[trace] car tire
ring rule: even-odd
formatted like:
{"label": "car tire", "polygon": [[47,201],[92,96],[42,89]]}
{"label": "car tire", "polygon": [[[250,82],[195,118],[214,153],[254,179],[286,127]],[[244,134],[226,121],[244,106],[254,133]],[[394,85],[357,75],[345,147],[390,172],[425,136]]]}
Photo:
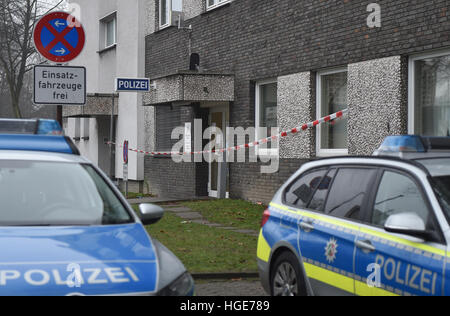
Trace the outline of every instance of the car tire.
{"label": "car tire", "polygon": [[270,288],[272,296],[307,296],[306,288],[303,274],[296,256],[290,252],[284,252],[277,257],[272,267],[271,271]]}

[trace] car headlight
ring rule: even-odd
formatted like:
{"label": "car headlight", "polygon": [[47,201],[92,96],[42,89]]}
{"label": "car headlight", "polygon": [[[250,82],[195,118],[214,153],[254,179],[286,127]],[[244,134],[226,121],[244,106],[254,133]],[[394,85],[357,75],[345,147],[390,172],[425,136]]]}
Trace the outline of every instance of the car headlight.
{"label": "car headlight", "polygon": [[187,272],[182,275],[182,276],[178,278],[172,283],[166,287],[158,293],[158,296],[190,296],[194,295],[194,281],[191,275]]}

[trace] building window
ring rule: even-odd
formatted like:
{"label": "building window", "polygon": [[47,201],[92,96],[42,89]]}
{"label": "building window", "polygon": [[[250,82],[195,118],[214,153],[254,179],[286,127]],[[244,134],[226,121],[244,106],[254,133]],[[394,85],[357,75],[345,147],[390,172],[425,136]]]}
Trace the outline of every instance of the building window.
{"label": "building window", "polygon": [[206,0],[207,2],[207,10],[213,9],[220,6],[230,2],[232,0]]}
{"label": "building window", "polygon": [[100,20],[100,49],[104,49],[112,47],[117,44],[117,17],[116,13],[113,13],[104,18]]}
{"label": "building window", "polygon": [[[277,79],[261,82],[256,84],[256,104],[255,108],[256,118],[256,141],[273,135],[278,126],[277,113]],[[258,149],[259,154],[266,155],[278,155],[278,146],[274,143],[268,143],[265,149],[261,148]]]}
{"label": "building window", "polygon": [[183,4],[182,0],[160,0],[159,13],[159,28],[162,29],[168,27],[172,25],[172,16],[173,12],[182,12],[183,10]]}
{"label": "building window", "polygon": [[[317,80],[317,117],[320,118],[348,108],[347,86],[347,69],[337,70],[318,73]],[[317,156],[338,155],[348,155],[348,143],[347,118],[320,125],[317,128]]]}
{"label": "building window", "polygon": [[116,20],[115,18],[106,23],[106,47],[112,46],[112,45],[116,44]]}
{"label": "building window", "polygon": [[415,57],[411,58],[410,63],[410,78],[409,83],[410,87],[409,102],[409,133],[430,136],[450,136],[450,52],[445,53]]}
{"label": "building window", "polygon": [[160,28],[164,28],[165,27],[170,26],[171,9],[170,0],[160,0],[160,5],[159,12],[160,10],[159,20],[159,24]]}

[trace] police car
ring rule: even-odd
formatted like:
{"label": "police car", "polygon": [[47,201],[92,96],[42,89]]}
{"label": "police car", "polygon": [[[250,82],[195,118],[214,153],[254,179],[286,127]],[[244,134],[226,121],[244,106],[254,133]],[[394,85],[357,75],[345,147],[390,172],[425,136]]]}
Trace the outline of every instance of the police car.
{"label": "police car", "polygon": [[307,163],[282,186],[264,213],[257,251],[258,263],[262,283],[267,292],[276,296],[332,295],[403,295],[407,296],[450,295],[450,138],[430,138],[415,136],[389,136],[373,157],[352,157],[324,159]]}
{"label": "police car", "polygon": [[148,235],[143,225],[153,224],[162,218],[164,212],[160,207],[149,204],[140,205],[138,216],[108,178],[90,162],[81,157],[71,140],[63,136],[54,136],[62,133],[60,126],[48,121],[0,121],[0,295],[167,295],[194,295],[194,281],[183,265],[168,249]]}

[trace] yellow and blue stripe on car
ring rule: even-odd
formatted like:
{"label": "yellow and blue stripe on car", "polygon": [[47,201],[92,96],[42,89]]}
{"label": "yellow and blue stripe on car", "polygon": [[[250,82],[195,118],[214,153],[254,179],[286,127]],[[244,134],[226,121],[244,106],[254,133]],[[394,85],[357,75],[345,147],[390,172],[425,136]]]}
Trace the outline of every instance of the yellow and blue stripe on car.
{"label": "yellow and blue stripe on car", "polygon": [[[449,294],[450,290],[444,289],[450,282],[445,282],[446,274],[447,259],[445,250],[434,246],[405,239],[362,224],[352,222],[312,212],[295,210],[272,202],[269,207],[270,218],[261,230],[258,246],[258,259],[268,263],[276,245],[282,242],[291,245],[298,257],[302,258],[303,267],[308,278],[328,285],[352,294],[361,295],[442,295]],[[356,247],[357,241],[370,241],[376,250],[371,253],[365,253]],[[311,232],[305,232],[298,227],[303,222],[312,223],[315,229]]]}

